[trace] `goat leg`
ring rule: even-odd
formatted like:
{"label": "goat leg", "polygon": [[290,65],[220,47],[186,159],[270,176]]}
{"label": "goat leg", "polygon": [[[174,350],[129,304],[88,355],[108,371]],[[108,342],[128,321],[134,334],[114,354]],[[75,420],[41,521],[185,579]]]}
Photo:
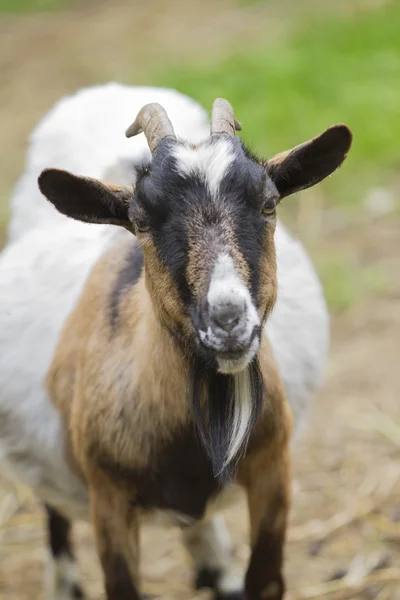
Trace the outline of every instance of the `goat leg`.
{"label": "goat leg", "polygon": [[131,507],[127,498],[122,497],[121,490],[114,490],[109,494],[105,493],[105,487],[102,485],[101,495],[91,488],[91,502],[92,518],[96,535],[99,556],[104,576],[107,600],[140,600],[138,566],[139,559],[138,536],[138,522],[136,509]]}
{"label": "goat leg", "polygon": [[251,532],[251,555],[245,582],[245,590],[246,600],[280,600],[284,597],[285,587],[282,571],[286,527],[290,503],[290,461],[288,447],[271,456],[271,452],[263,451],[246,461],[246,476],[244,482],[247,490]]}

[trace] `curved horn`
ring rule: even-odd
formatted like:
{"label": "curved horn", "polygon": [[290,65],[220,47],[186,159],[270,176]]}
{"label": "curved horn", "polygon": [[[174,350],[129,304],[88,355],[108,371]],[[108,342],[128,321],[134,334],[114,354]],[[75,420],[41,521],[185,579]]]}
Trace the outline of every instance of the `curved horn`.
{"label": "curved horn", "polygon": [[242,128],[241,124],[234,118],[234,112],[230,103],[226,100],[222,98],[218,98],[213,102],[211,124],[211,135],[220,135],[225,134],[231,137],[234,137],[236,131],[240,131]]}
{"label": "curved horn", "polygon": [[145,135],[150,149],[153,154],[160,141],[168,137],[176,139],[173,127],[164,108],[159,103],[151,103],[142,107],[133,123],[126,131],[126,136],[131,137],[143,132]]}

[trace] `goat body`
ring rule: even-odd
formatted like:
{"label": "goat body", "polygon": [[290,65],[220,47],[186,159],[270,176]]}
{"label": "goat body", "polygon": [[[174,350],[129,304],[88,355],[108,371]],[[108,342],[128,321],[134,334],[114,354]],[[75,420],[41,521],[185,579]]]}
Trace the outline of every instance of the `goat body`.
{"label": "goat body", "polygon": [[[218,540],[220,525],[209,519],[200,527],[195,521],[204,516],[208,504],[222,486],[213,475],[209,459],[195,432],[187,394],[197,366],[187,362],[184,350],[167,335],[154,310],[144,276],[142,251],[129,232],[109,225],[88,226],[58,213],[44,200],[35,183],[40,172],[50,166],[121,185],[134,184],[134,165],[147,164],[151,155],[143,136],[128,141],[121,135],[133,116],[146,102],[157,101],[164,106],[176,132],[192,142],[201,144],[210,134],[206,112],[192,100],[172,90],[109,85],[84,90],[62,101],[43,119],[31,137],[26,168],[13,194],[9,244],[0,257],[0,422],[0,464],[34,490],[38,497],[70,518],[87,518],[89,505],[88,482],[109,599],[135,597],[136,546],[129,541],[122,529],[137,531],[136,511],[158,508],[173,512],[175,519],[192,525],[184,534],[186,545],[195,560],[198,574],[218,569],[217,592],[226,596],[241,589],[244,582],[232,583],[237,574]],[[261,372],[266,383],[268,402],[249,441],[249,451],[238,464],[237,477],[256,499],[262,486],[270,486],[269,507],[281,524],[279,536],[283,535],[287,502],[286,449],[291,424],[284,400],[285,393],[298,429],[313,393],[320,383],[328,346],[328,317],[319,281],[301,244],[278,221],[275,234],[279,294],[277,302],[265,325],[259,356]],[[112,552],[102,525],[105,510],[124,547],[123,557]],[[264,554],[272,538],[258,536],[261,514],[253,507],[252,540],[257,555]],[[253,562],[248,574],[248,590],[257,598],[264,580]],[[217,547],[219,558],[214,566],[203,555],[208,543]],[[274,455],[277,469],[276,497],[268,466]],[[232,376],[238,389],[251,385],[240,372]],[[120,572],[120,582],[112,584],[110,572]],[[272,587],[270,598],[281,598],[281,582],[273,594]],[[121,511],[127,516],[123,522],[116,517]],[[260,473],[269,473],[268,484]],[[203,554],[191,550],[197,544]]]}

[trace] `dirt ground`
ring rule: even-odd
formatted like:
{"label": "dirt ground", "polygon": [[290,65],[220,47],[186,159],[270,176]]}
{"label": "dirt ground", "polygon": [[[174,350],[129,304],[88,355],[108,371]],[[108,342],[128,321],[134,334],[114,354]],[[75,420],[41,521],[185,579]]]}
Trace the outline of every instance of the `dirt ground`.
{"label": "dirt ground", "polygon": [[[286,554],[286,568],[290,600],[328,599],[400,600],[400,404],[397,397],[400,387],[400,217],[392,215],[328,234],[325,245],[356,256],[360,265],[370,265],[384,274],[389,285],[382,294],[367,296],[351,310],[332,319],[332,348],[324,385],[311,410],[307,429],[293,447],[295,483],[293,507]],[[124,79],[129,56],[138,73],[142,73],[140,57],[131,53],[131,43],[126,31],[132,24],[125,13],[117,18],[107,3],[99,1],[95,12],[72,13],[61,21],[60,15],[34,16],[22,22],[14,17],[0,22],[0,117],[2,129],[0,192],[7,191],[21,169],[26,135],[35,122],[59,96],[93,80]],[[0,600],[36,600],[43,597],[43,575],[46,556],[45,533],[41,508],[25,489],[0,479]],[[152,16],[137,10],[134,31],[140,35],[150,62],[156,62],[150,42],[144,45],[147,32],[161,41],[170,57],[180,53],[175,34],[164,23],[187,18],[195,4],[199,15],[197,33],[191,41],[191,52],[195,53],[202,45],[201,33],[212,16],[217,29],[227,14],[229,26],[207,51],[222,52],[228,35],[261,35],[259,7],[238,22],[234,8],[227,11],[225,1],[218,11],[205,0],[198,11],[199,2],[176,3],[169,11],[163,10],[163,2],[154,2]],[[190,588],[191,572],[176,530],[147,526],[142,534],[144,590],[162,599],[208,598],[207,592],[195,593]],[[90,530],[87,526],[78,525],[75,532],[79,564],[85,588],[91,600],[101,599],[101,582]],[[246,511],[243,503],[226,513],[239,560],[245,563],[248,557]],[[98,44],[103,37],[105,41],[97,60],[103,63],[100,77],[92,68],[92,44]],[[122,46],[117,53],[112,42],[118,31]],[[76,40],[73,49],[67,43],[72,30]],[[283,33],[283,27],[274,27],[275,36]],[[279,14],[275,13],[274,26],[279,22]],[[90,17],[90,36],[86,33]],[[140,4],[132,1],[132,10]]]}

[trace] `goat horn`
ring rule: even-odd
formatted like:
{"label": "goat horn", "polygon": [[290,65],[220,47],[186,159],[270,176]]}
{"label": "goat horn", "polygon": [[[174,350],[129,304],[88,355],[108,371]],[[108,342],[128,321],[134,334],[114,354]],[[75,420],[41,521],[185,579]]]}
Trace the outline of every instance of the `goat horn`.
{"label": "goat horn", "polygon": [[211,124],[211,135],[220,135],[225,134],[231,137],[234,137],[236,131],[240,131],[242,128],[241,124],[234,117],[234,112],[230,103],[226,100],[222,98],[218,98],[213,102]]}
{"label": "goat horn", "polygon": [[127,129],[126,134],[127,138],[132,137],[142,132],[145,134],[151,153],[153,153],[161,141],[168,137],[176,139],[173,127],[164,108],[159,103],[151,103],[142,107],[132,125]]}

